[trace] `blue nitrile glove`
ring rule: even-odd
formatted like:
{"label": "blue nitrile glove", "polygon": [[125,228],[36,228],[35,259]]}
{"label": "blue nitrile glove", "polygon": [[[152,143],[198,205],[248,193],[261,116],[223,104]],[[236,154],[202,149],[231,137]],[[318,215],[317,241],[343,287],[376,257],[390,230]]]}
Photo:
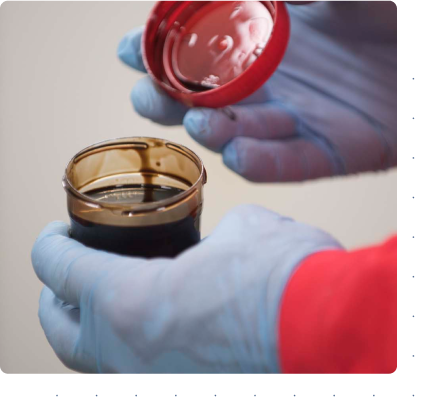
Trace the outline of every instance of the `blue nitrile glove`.
{"label": "blue nitrile glove", "polygon": [[[167,125],[183,124],[191,136],[202,145],[223,155],[224,164],[248,180],[264,182],[297,181],[329,176],[385,169],[396,165],[396,5],[391,2],[378,2],[374,5],[333,2],[319,2],[308,5],[288,7],[291,18],[291,37],[285,57],[275,73],[262,89],[238,105],[230,107],[237,118],[233,121],[220,109],[194,108],[189,110],[154,87],[147,75],[139,80],[131,94],[133,105],[139,114],[156,122]],[[128,33],[117,48],[121,60],[135,69],[145,72],[141,57],[140,43],[143,26]]]}
{"label": "blue nitrile glove", "polygon": [[238,207],[228,213],[210,236],[174,259],[159,258],[150,260],[112,254],[88,248],[69,237],[68,226],[62,222],[55,222],[46,227],[37,240],[32,251],[32,261],[36,274],[46,286],[41,293],[39,315],[42,326],[49,342],[58,356],[65,365],[75,370],[88,372],[279,372],[277,348],[277,325],[279,302],[287,281],[298,264],[311,254],[328,249],[341,249],[340,244],[326,233],[307,225],[296,222],[260,207],[247,205]]}

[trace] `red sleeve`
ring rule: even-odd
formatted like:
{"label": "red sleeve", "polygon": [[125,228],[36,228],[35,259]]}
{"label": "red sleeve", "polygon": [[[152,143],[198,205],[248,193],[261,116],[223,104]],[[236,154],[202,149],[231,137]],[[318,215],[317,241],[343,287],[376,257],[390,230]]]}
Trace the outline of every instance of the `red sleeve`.
{"label": "red sleeve", "polygon": [[282,301],[279,322],[279,349],[281,368],[284,373],[391,373],[396,370],[397,362],[397,239],[394,237],[382,245],[351,252],[341,251],[320,252],[307,258],[298,268],[291,278],[285,290]]}

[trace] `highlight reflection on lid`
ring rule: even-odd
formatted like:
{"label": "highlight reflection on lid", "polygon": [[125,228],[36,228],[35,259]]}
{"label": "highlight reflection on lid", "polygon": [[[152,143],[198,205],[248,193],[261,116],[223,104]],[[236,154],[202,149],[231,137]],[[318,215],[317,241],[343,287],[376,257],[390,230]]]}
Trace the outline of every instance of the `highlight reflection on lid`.
{"label": "highlight reflection on lid", "polygon": [[175,39],[172,52],[172,62],[175,75],[186,84],[197,85],[212,88],[225,84],[239,75],[260,56],[272,32],[273,20],[267,8],[259,2],[224,2],[220,4],[214,3],[201,9],[186,22],[180,29],[180,33]]}

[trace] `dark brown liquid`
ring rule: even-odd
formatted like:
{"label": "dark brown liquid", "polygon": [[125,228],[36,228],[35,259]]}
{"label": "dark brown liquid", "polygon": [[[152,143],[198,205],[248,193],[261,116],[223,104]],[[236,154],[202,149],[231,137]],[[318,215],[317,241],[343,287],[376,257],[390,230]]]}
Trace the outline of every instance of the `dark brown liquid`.
{"label": "dark brown liquid", "polygon": [[[188,248],[199,242],[200,238],[199,223],[199,216],[194,217],[190,216],[180,221],[160,225],[137,227],[113,226],[99,224],[83,220],[71,214],[71,234],[73,238],[90,247],[121,254],[146,257],[174,257]],[[175,196],[184,191],[177,188],[163,186],[142,184],[144,185],[122,185],[92,190],[85,194],[99,201],[117,203],[132,203],[155,202]]]}

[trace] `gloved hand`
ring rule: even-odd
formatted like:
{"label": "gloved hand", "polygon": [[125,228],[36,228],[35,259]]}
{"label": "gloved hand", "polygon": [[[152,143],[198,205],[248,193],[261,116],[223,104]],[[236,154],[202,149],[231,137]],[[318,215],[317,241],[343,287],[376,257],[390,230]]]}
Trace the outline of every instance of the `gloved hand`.
{"label": "gloved hand", "polygon": [[[396,15],[395,4],[385,2],[380,5],[354,5],[326,2],[317,2],[309,5],[288,7],[291,18],[291,37],[285,57],[275,73],[261,90],[231,109],[236,119],[232,120],[222,109],[187,108],[154,87],[152,81],[146,76],[139,80],[132,91],[131,97],[135,110],[141,115],[163,125],[183,124],[190,135],[203,146],[222,154],[224,163],[232,170],[249,180],[262,182],[299,181],[321,177],[385,169],[396,165]],[[145,72],[141,56],[140,44],[143,27],[130,31],[119,44],[118,53],[121,60],[135,69]]]}
{"label": "gloved hand", "polygon": [[240,206],[229,212],[211,235],[197,245],[173,259],[160,258],[149,260],[112,254],[88,248],[69,237],[67,224],[55,222],[46,227],[37,240],[32,251],[32,260],[35,271],[45,285],[40,298],[39,318],[48,340],[58,356],[65,365],[75,370],[88,372],[278,372],[277,325],[279,303],[286,283],[297,266],[309,255],[324,250],[342,248],[337,241],[324,232],[256,206]]}

